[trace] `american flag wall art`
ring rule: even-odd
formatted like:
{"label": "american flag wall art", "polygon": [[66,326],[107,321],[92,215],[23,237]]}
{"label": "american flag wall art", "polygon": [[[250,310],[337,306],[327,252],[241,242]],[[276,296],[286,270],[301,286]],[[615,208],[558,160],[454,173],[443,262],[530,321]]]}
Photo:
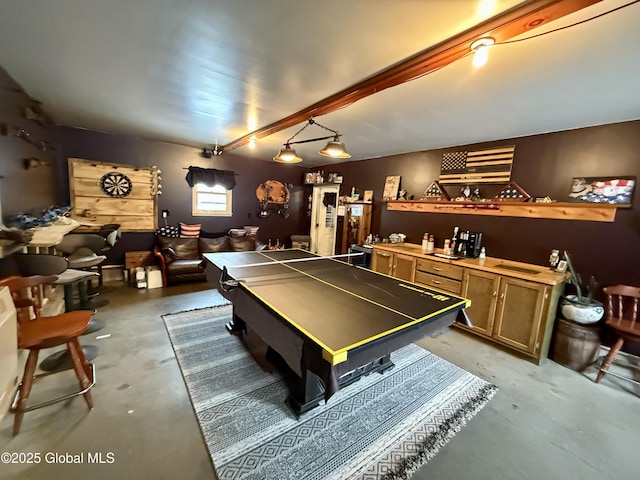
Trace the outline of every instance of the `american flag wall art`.
{"label": "american flag wall art", "polygon": [[512,164],[515,150],[515,146],[508,146],[483,150],[452,152],[443,154],[439,183],[446,184],[508,183],[510,181]]}

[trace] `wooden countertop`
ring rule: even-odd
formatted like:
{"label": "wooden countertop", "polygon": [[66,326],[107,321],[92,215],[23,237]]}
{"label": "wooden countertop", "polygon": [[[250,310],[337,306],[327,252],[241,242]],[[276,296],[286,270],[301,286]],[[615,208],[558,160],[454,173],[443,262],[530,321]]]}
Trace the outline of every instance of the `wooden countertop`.
{"label": "wooden countertop", "polygon": [[33,236],[28,245],[36,247],[48,247],[56,245],[60,243],[65,235],[78,227],[79,223],[71,218],[63,217],[58,217],[51,225],[33,228]]}
{"label": "wooden countertop", "polygon": [[[394,253],[407,254],[413,256],[430,260],[488,272],[543,284],[554,285],[564,282],[568,275],[568,273],[555,272],[548,267],[491,257],[481,260],[477,258],[461,258],[457,260],[451,260],[435,256],[432,254],[422,254],[421,245],[407,243],[397,244],[383,243],[373,244],[373,248]],[[435,249],[434,253],[443,253],[443,249]]]}

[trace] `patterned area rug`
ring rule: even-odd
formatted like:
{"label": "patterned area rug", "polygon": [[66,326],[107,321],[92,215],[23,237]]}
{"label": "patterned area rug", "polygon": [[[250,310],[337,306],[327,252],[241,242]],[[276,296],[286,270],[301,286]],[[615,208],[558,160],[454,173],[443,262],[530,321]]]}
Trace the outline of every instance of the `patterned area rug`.
{"label": "patterned area rug", "polygon": [[230,336],[223,327],[232,314],[231,306],[227,305],[163,316],[207,446],[220,479],[406,479],[431,458],[485,405],[498,388],[415,345],[407,346],[391,355],[395,367],[383,374],[372,374],[339,391],[330,400],[297,419],[284,403],[288,391],[281,376],[264,372],[248,354],[237,337]]}

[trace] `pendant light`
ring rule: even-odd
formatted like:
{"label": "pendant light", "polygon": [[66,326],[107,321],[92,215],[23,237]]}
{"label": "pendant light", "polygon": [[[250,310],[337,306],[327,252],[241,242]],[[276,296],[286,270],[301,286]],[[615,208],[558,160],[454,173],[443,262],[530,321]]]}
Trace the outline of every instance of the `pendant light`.
{"label": "pendant light", "polygon": [[284,148],[281,148],[278,154],[272,158],[273,160],[279,163],[298,163],[302,161],[302,158],[298,156],[295,150],[294,150],[288,143],[284,145]]}
{"label": "pendant light", "polygon": [[[320,124],[311,117],[306,124],[292,136],[285,143],[277,155],[273,157],[273,160],[279,163],[298,163],[302,161],[302,158],[298,156],[295,150],[290,146],[297,144],[306,143],[325,140],[329,140],[324,148],[318,152],[321,155],[332,158],[351,158],[351,155],[347,153],[344,143],[340,141],[341,134],[337,131]],[[294,141],[292,140],[310,125],[317,125],[322,128],[331,132],[333,135],[304,140]]]}

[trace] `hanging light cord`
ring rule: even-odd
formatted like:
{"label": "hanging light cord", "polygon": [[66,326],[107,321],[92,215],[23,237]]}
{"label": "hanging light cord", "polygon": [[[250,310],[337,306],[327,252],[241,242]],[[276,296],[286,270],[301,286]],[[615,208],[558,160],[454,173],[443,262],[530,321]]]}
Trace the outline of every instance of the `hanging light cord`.
{"label": "hanging light cord", "polygon": [[[322,140],[339,137],[342,135],[337,131],[329,128],[321,124],[312,118],[310,118],[306,124],[286,141],[284,145],[287,146],[294,144],[304,143]],[[317,125],[326,130],[333,132],[333,135],[326,137],[322,137],[311,139],[294,142],[292,142],[293,139],[310,125],[314,125],[313,124]]]}
{"label": "hanging light cord", "polygon": [[[507,40],[500,42],[496,42],[493,46],[520,42],[550,34],[592,21],[631,6],[640,2],[640,0],[634,0],[630,2],[599,14],[577,22],[545,32],[514,40]],[[337,132],[322,125],[311,118],[301,129],[288,139],[286,145],[293,143],[304,143],[307,141],[290,142],[310,124],[316,124],[327,130],[334,132],[337,136],[341,136]],[[404,81],[403,83],[415,80],[436,72],[449,65],[454,62],[450,62],[428,71],[424,72]],[[356,96],[365,89],[351,91],[350,96],[355,97],[352,101],[332,110],[332,112],[341,110],[355,103],[360,97]],[[475,53],[470,50],[455,61],[459,60]],[[386,87],[375,92],[380,91],[389,87]]]}
{"label": "hanging light cord", "polygon": [[[640,3],[640,0],[634,0],[630,2],[599,14],[571,24],[544,32],[523,38],[512,40],[508,40],[494,43],[492,46],[501,45],[520,42],[543,36],[563,30],[592,21],[623,9],[638,3]],[[420,74],[406,81],[408,82],[415,80],[436,72],[450,65],[450,63],[446,63],[432,70]],[[342,106],[334,111],[339,111],[353,104],[356,100]],[[475,52],[471,50],[458,59],[459,60],[475,53]],[[354,94],[358,92],[353,92]],[[316,121],[315,123],[319,125]]]}
{"label": "hanging light cord", "polygon": [[591,21],[605,16],[640,2],[640,0],[635,0],[625,4],[617,7],[602,13],[574,23],[561,27],[537,34],[529,36],[524,38],[512,40],[508,40],[501,42],[496,42],[495,45],[499,45],[506,44],[515,43],[539,37],[553,33],[586,23]]}
{"label": "hanging light cord", "polygon": [[[640,0],[634,0],[628,3],[611,9],[607,11],[580,21],[541,33],[532,35],[527,37],[513,40],[508,40],[494,43],[492,46],[501,45],[520,42],[543,36],[589,22],[633,5],[639,3],[640,3]],[[427,72],[422,73],[406,81],[412,81],[436,72],[449,65],[450,64],[445,64]],[[471,50],[458,59],[459,60],[475,53]],[[352,104],[342,106],[341,109]]]}

